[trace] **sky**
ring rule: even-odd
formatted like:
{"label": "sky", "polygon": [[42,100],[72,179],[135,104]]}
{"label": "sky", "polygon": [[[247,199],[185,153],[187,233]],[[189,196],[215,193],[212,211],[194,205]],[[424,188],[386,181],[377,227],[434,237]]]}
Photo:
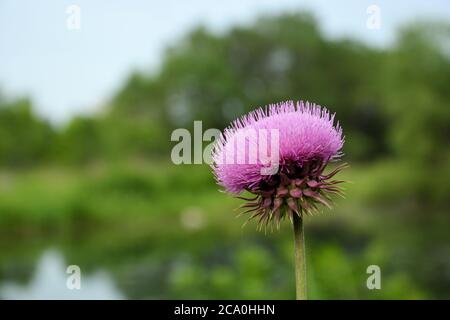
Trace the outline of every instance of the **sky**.
{"label": "sky", "polygon": [[[87,114],[97,111],[123,83],[132,71],[156,72],[163,58],[164,48],[175,42],[195,26],[204,25],[216,32],[224,32],[234,25],[251,24],[258,15],[307,10],[316,17],[324,34],[330,38],[355,37],[373,46],[386,47],[395,41],[395,30],[404,23],[414,21],[418,18],[429,18],[450,21],[450,0],[420,1],[416,0],[386,1],[346,0],[337,1],[315,0],[232,0],[224,1],[192,0],[188,1],[88,0],[57,1],[53,0],[0,0],[0,94],[9,98],[27,96],[32,99],[36,112],[56,124],[62,124],[79,114]],[[370,5],[376,5],[379,10],[380,23],[377,29],[367,27],[367,20],[373,18],[373,11],[367,11]]]}

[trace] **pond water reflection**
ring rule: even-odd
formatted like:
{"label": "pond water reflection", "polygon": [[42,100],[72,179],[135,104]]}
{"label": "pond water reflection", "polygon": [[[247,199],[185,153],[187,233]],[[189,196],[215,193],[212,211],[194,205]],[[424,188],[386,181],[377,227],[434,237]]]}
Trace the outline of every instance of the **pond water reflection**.
{"label": "pond water reflection", "polygon": [[[295,291],[293,277],[294,262],[292,257],[293,247],[289,225],[283,231],[265,234],[255,232],[227,233],[216,229],[169,232],[131,232],[125,228],[118,230],[96,228],[94,233],[77,233],[78,237],[52,238],[23,242],[0,242],[0,299],[293,299]],[[383,229],[376,227],[377,233],[358,228],[342,222],[307,224],[308,241],[309,293],[311,299],[406,299],[449,298],[450,280],[448,272],[450,264],[449,246],[447,239],[448,229],[444,223],[439,229],[434,224],[431,233],[423,223],[416,223],[411,217],[409,225],[403,222],[401,230],[395,222],[383,220]],[[382,270],[382,290],[369,290],[366,285],[368,276],[366,270],[368,265],[378,265]],[[66,273],[68,265],[78,265],[81,270],[81,290],[69,290],[66,285],[71,274]],[[144,231],[152,229],[145,225]],[[320,222],[321,216],[314,219]],[[421,238],[415,235],[428,235]]]}
{"label": "pond water reflection", "polygon": [[70,275],[66,273],[67,265],[60,251],[53,249],[47,249],[42,254],[38,261],[31,279],[28,283],[24,284],[9,280],[7,282],[0,284],[0,297],[4,299],[124,299],[123,295],[116,287],[110,275],[105,270],[98,270],[93,273],[86,275],[81,269],[81,285],[80,289],[69,289],[66,285],[67,280]]}

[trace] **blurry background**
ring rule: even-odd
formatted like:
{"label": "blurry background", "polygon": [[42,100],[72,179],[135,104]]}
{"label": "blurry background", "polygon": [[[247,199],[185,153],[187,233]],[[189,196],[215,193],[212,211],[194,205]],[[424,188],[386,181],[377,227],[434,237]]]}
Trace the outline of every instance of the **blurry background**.
{"label": "blurry background", "polygon": [[[311,100],[336,112],[346,134],[345,159],[352,166],[339,176],[354,182],[347,185],[347,200],[337,199],[335,209],[306,220],[306,233],[310,297],[320,299],[387,299],[450,298],[450,89],[450,7],[447,1],[411,1],[389,2],[343,1],[333,6],[325,1],[228,1],[220,4],[209,1],[166,2],[86,1],[0,1],[0,298],[163,298],[294,299],[294,271],[292,231],[287,222],[279,233],[256,233],[254,223],[241,228],[245,218],[236,218],[234,209],[242,202],[220,192],[207,165],[174,165],[170,159],[170,133],[177,128],[193,129],[193,120],[203,120],[203,128],[224,128],[231,120],[259,106],[289,99]],[[366,267],[378,264],[382,274],[382,290],[366,289]],[[66,266],[79,265],[82,271],[81,290],[66,289]],[[374,3],[380,11],[380,27],[373,29],[373,11],[366,9]],[[74,8],[79,8],[79,28],[73,28]]]}

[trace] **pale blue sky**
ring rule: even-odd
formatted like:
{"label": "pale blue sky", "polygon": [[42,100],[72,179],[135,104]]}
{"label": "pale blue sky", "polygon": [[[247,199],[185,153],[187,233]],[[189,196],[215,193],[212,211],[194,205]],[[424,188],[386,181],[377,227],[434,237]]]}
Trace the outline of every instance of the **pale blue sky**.
{"label": "pale blue sky", "polygon": [[[341,1],[313,0],[294,1],[290,0],[234,0],[222,1],[192,0],[188,1],[86,0],[59,1],[55,0],[0,0],[0,90],[7,96],[27,95],[32,98],[39,114],[59,123],[66,121],[75,114],[94,112],[119,87],[133,69],[146,70],[150,72],[158,67],[165,46],[175,41],[193,27],[202,23],[220,33],[235,24],[249,24],[259,14],[278,13],[308,8],[317,18],[324,33],[330,37],[354,36],[376,46],[386,46],[393,42],[395,29],[402,24],[420,17],[428,17],[450,20],[450,0],[420,1],[387,1],[345,0]],[[69,31],[66,26],[66,7],[76,3],[81,9],[81,30]],[[371,3],[380,6],[382,22],[380,30],[369,30],[366,26],[367,15],[366,10]]]}

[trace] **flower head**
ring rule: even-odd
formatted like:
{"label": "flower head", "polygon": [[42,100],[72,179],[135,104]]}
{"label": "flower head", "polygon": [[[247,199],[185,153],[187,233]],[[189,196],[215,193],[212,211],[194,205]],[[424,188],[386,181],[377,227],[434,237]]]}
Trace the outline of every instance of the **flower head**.
{"label": "flower head", "polygon": [[[261,224],[273,221],[278,223],[286,215],[309,213],[316,210],[319,203],[330,206],[330,194],[342,194],[337,185],[343,181],[330,179],[346,165],[338,167],[330,174],[322,173],[329,162],[340,158],[344,140],[341,127],[334,123],[334,114],[330,114],[328,110],[317,105],[308,103],[288,101],[260,108],[234,121],[224,132],[213,152],[213,170],[219,184],[231,193],[238,194],[245,190],[255,195],[243,207],[248,208],[247,212],[252,212],[251,218],[259,217]],[[264,170],[275,165],[275,169],[269,175]],[[269,163],[267,159],[274,160],[278,163]]]}

